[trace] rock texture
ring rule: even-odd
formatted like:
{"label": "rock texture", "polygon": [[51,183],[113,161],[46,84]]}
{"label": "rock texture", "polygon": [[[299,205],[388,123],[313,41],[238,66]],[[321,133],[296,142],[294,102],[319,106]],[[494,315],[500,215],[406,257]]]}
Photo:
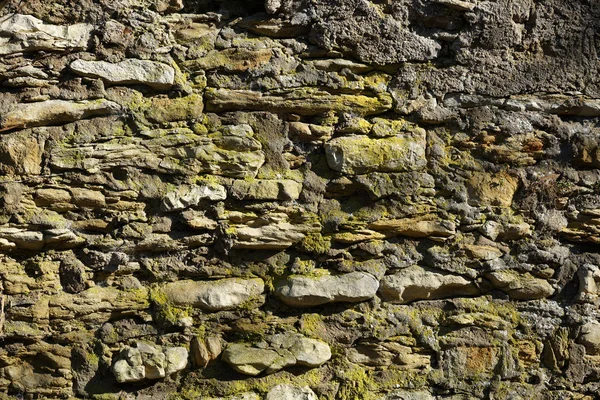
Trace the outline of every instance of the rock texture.
{"label": "rock texture", "polygon": [[335,400],[595,399],[600,391],[600,11],[597,1],[565,0],[97,0],[0,0],[0,399]]}

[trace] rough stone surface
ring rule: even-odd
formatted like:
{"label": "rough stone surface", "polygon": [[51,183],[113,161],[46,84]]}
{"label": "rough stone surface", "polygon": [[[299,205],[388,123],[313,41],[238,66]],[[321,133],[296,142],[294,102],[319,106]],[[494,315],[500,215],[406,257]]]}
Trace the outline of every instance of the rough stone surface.
{"label": "rough stone surface", "polygon": [[131,347],[121,351],[120,357],[115,363],[112,368],[114,374],[116,379],[119,383],[136,382],[146,379],[159,379],[184,369],[187,365],[188,351],[182,347],[168,347],[161,350],[142,342],[138,342],[135,347]]}
{"label": "rough stone surface", "polygon": [[5,55],[22,52],[28,52],[44,50],[49,51],[83,50],[87,48],[94,28],[93,24],[80,23],[72,25],[63,25],[47,24],[32,15],[14,14],[10,16],[4,17],[0,23],[0,32],[2,32],[2,38],[0,41],[0,54]]}
{"label": "rough stone surface", "polygon": [[167,298],[175,304],[181,306],[191,306],[210,311],[233,309],[259,297],[264,292],[264,284],[262,280],[258,278],[247,280],[235,278],[231,278],[208,282],[182,281],[172,283],[165,285],[164,290]]}
{"label": "rough stone surface", "polygon": [[372,139],[366,136],[352,136],[333,139],[325,144],[328,165],[334,170],[348,174],[363,174],[368,172],[381,171],[393,172],[417,170],[426,165],[425,150],[425,130],[414,138],[394,137],[379,139]]}
{"label": "rough stone surface", "polygon": [[314,277],[293,276],[277,284],[275,292],[281,299],[286,304],[296,307],[303,307],[314,306],[334,302],[358,302],[370,299],[375,295],[379,286],[379,282],[373,275],[362,272],[353,272],[343,275]]}
{"label": "rough stone surface", "polygon": [[296,387],[286,384],[280,384],[273,387],[267,394],[265,398],[267,400],[317,400],[318,398],[314,392],[308,387]]}
{"label": "rough stone surface", "polygon": [[393,275],[388,275],[383,278],[381,282],[380,293],[385,300],[403,304],[409,303],[416,300],[463,296],[471,296],[479,294],[479,290],[471,281],[460,276],[449,274],[445,274],[430,270],[417,266],[411,266]]}
{"label": "rough stone surface", "polygon": [[265,341],[251,345],[240,343],[229,344],[223,353],[222,359],[232,367],[235,371],[252,376],[258,375],[264,371],[270,374],[287,367],[300,366],[311,368],[319,367],[328,361],[332,356],[329,345],[319,340],[308,338],[296,333],[284,333],[268,336]]}
{"label": "rough stone surface", "polygon": [[42,102],[22,104],[18,104],[9,111],[2,117],[0,126],[5,130],[38,126],[59,124],[92,117],[114,114],[120,111],[120,107],[114,102],[102,100],[73,102],[61,100],[48,100]]}
{"label": "rough stone surface", "polygon": [[254,1],[172,0],[2,0],[0,6],[0,399],[288,399],[352,400],[565,399],[592,400],[600,391],[600,255],[600,9],[595,1],[563,0],[258,0]]}
{"label": "rough stone surface", "polygon": [[129,59],[118,63],[111,63],[103,61],[94,61],[76,60],[70,64],[70,69],[76,73],[83,76],[97,78],[101,78],[108,83],[117,85],[138,84],[144,84],[159,90],[169,89],[174,84],[175,72],[171,66],[146,60]]}

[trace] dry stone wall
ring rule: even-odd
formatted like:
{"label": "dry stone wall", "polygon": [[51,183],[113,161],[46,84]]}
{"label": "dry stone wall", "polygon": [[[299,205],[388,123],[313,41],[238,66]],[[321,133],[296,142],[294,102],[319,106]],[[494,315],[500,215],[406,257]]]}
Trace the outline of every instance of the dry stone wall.
{"label": "dry stone wall", "polygon": [[600,9],[594,0],[537,0],[5,0],[0,15],[0,398],[338,400],[595,399],[600,389],[600,22]]}

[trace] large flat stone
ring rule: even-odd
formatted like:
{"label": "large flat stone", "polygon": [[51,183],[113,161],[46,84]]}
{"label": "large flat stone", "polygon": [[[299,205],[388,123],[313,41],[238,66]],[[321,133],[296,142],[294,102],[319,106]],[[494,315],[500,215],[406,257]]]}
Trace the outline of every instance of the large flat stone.
{"label": "large flat stone", "polygon": [[471,296],[479,294],[479,290],[474,283],[461,276],[437,272],[417,266],[411,266],[393,275],[387,275],[382,279],[379,293],[383,299],[394,303],[405,304],[416,300],[437,299],[450,297]]}
{"label": "large flat stone", "polygon": [[292,180],[254,180],[250,181],[242,180],[236,180],[230,188],[233,197],[243,200],[298,200],[302,188],[302,184]]}
{"label": "large flat stone", "polygon": [[249,279],[231,278],[214,281],[180,281],[167,284],[164,288],[164,292],[169,300],[176,305],[181,306],[191,306],[200,308],[204,310],[211,311],[229,310],[234,309],[252,300],[256,300],[264,291],[264,282],[258,278]]}
{"label": "large flat stone", "polygon": [[83,23],[71,25],[59,25],[47,24],[32,15],[15,14],[0,23],[0,55],[7,55],[22,52],[38,51],[43,50],[51,51],[82,50],[87,48],[94,26],[89,24]]}
{"label": "large flat stone", "polygon": [[293,276],[280,283],[276,286],[276,294],[285,304],[295,307],[303,307],[314,306],[334,302],[360,302],[374,297],[379,286],[379,282],[373,275],[362,272],[352,272],[347,274],[335,276],[307,277],[309,276]]}
{"label": "large flat stone", "polygon": [[506,292],[512,299],[523,300],[533,300],[546,298],[551,296],[555,291],[551,284],[543,279],[535,277],[528,273],[521,274],[512,270],[504,270],[500,271],[495,271],[485,275],[488,278],[494,287]]}
{"label": "large flat stone", "polygon": [[375,139],[362,135],[335,138],[325,144],[325,148],[328,164],[333,170],[348,174],[363,174],[376,171],[387,172],[402,172],[418,170],[424,168],[427,163],[425,152],[426,143],[424,130],[418,130],[413,134],[388,137],[379,139]]}
{"label": "large flat stone", "polygon": [[6,130],[68,123],[87,118],[109,115],[118,113],[121,109],[119,105],[113,102],[102,99],[90,101],[81,101],[49,100],[41,102],[29,103],[22,103],[18,104],[11,110],[4,115],[1,121],[0,130]]}
{"label": "large flat stone", "polygon": [[71,70],[80,75],[88,77],[101,78],[107,82],[113,84],[127,85],[128,84],[144,84],[159,90],[164,90],[168,89],[173,85],[175,76],[174,68],[165,64],[146,60],[132,59],[128,59],[117,63],[111,63],[103,61],[94,61],[76,60],[70,64]]}
{"label": "large flat stone", "polygon": [[392,100],[390,95],[386,93],[380,94],[376,97],[360,95],[341,94],[337,95],[311,88],[305,88],[291,91],[277,95],[269,95],[254,91],[246,90],[233,90],[208,88],[206,92],[206,106],[208,111],[217,112],[239,110],[252,110],[261,111],[266,110],[277,113],[293,113],[303,115],[317,115],[331,111],[355,113],[362,115],[370,115],[384,112],[392,108]]}

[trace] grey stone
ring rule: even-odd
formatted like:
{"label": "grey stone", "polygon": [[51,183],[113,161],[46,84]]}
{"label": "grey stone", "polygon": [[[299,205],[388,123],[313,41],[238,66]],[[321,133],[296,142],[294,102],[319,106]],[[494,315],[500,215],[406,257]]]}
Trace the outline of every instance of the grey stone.
{"label": "grey stone", "polygon": [[31,15],[14,14],[0,22],[0,55],[7,55],[20,52],[26,52],[44,50],[53,51],[82,50],[87,48],[94,25],[82,23],[71,25],[59,25],[47,24]]}
{"label": "grey stone", "polygon": [[502,270],[489,273],[485,275],[491,282],[494,287],[500,289],[508,294],[511,298],[519,300],[532,300],[546,298],[552,295],[555,290],[545,279],[537,278],[528,273],[521,274],[516,271],[508,270]]}
{"label": "grey stone", "polygon": [[409,303],[416,300],[435,299],[450,297],[465,296],[472,296],[480,293],[479,289],[475,286],[473,282],[461,276],[449,274],[445,274],[418,266],[410,266],[393,275],[387,275],[381,280],[381,284],[379,292],[382,298],[386,301],[403,304]]}
{"label": "grey stone", "polygon": [[386,395],[380,400],[434,400],[436,399],[430,392],[426,391],[416,391],[400,390],[396,390]]}
{"label": "grey stone", "polygon": [[46,125],[53,125],[66,123],[92,117],[109,115],[118,113],[121,109],[119,105],[113,102],[102,99],[90,101],[88,100],[75,102],[62,100],[50,100],[34,103],[18,104],[6,113],[1,120],[1,128],[5,130]]}
{"label": "grey stone", "polygon": [[334,302],[360,302],[374,297],[379,287],[379,282],[373,275],[363,272],[352,272],[347,274],[332,276],[327,275],[319,277],[297,276],[292,276],[277,284],[275,293],[282,301],[288,305],[296,307],[303,307],[314,306]]}
{"label": "grey stone", "polygon": [[118,383],[137,382],[146,379],[159,379],[184,369],[187,365],[188,351],[182,347],[168,347],[162,348],[141,342],[136,342],[136,347],[128,347],[121,352],[118,359],[114,364],[112,370]]}
{"label": "grey stone", "polygon": [[331,350],[327,344],[319,340],[301,337],[291,346],[290,350],[296,360],[296,364],[311,367],[317,367],[328,361],[331,357]]}
{"label": "grey stone", "polygon": [[253,300],[257,300],[264,291],[264,283],[262,279],[258,278],[248,279],[230,278],[213,281],[180,281],[166,284],[164,290],[167,298],[175,304],[181,306],[191,306],[200,308],[209,311],[230,310],[241,306]]}
{"label": "grey stone", "polygon": [[277,360],[278,356],[277,352],[273,350],[256,348],[243,344],[230,344],[225,350],[222,355],[222,360],[229,364],[236,371],[246,375],[255,376],[264,371]]}
{"label": "grey stone", "polygon": [[175,72],[172,66],[152,61],[135,59],[129,59],[116,63],[111,63],[104,61],[92,61],[78,60],[74,61],[70,64],[70,68],[78,74],[89,77],[101,78],[109,83],[118,85],[137,84],[144,84],[159,90],[169,89],[174,84]]}

